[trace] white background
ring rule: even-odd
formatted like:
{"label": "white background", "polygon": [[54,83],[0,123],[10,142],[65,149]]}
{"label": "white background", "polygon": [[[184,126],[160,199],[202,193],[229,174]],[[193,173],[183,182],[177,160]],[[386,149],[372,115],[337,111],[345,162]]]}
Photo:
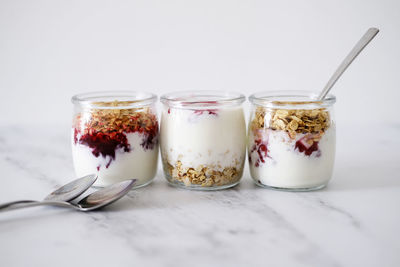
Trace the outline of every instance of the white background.
{"label": "white background", "polygon": [[296,266],[394,266],[400,266],[399,214],[400,192],[400,138],[400,118],[398,110],[400,95],[400,0],[336,0],[332,1],[276,0],[216,0],[70,1],[0,0],[0,166],[1,174],[0,203],[17,199],[39,199],[74,177],[70,149],[71,95],[88,91],[126,89],[151,91],[159,95],[168,91],[195,89],[220,89],[241,91],[247,96],[260,90],[296,89],[321,90],[340,62],[369,27],[378,27],[381,31],[344,74],[332,91],[338,98],[336,106],[338,135],[336,162],[332,180],[326,189],[310,193],[291,193],[255,188],[247,168],[239,187],[219,192],[194,192],[169,188],[160,170],[152,185],[131,192],[104,212],[84,213],[59,209],[28,209],[17,212],[0,214],[0,266],[148,266]]}
{"label": "white background", "polygon": [[32,123],[70,123],[72,106],[69,99],[73,94],[90,91],[126,89],[150,91],[159,94],[169,91],[196,89],[220,89],[240,91],[247,96],[254,92],[264,90],[293,89],[320,90],[341,61],[366,30],[372,26],[380,28],[381,32],[354,62],[334,88],[333,92],[337,97],[336,111],[338,124],[357,122],[369,123],[384,122],[400,122],[398,113],[400,56],[400,1],[371,1],[358,0],[314,1],[240,1],[236,0],[168,1],[38,1],[0,0],[0,86],[2,103],[0,107],[0,122],[21,124]]}

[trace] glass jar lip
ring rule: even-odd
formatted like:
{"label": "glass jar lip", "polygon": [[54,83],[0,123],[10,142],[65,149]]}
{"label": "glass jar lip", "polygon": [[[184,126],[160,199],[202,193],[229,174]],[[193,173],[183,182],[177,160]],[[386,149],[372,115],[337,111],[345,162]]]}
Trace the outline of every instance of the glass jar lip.
{"label": "glass jar lip", "polygon": [[[157,101],[157,96],[151,93],[138,91],[119,90],[117,91],[101,91],[91,92],[74,95],[71,99],[72,103],[80,105],[84,107],[94,108],[99,109],[115,109],[132,108],[136,108],[149,105]],[[112,106],[104,106],[98,104],[100,103],[111,103],[116,101],[119,101],[118,105]]]}
{"label": "glass jar lip", "polygon": [[178,91],[165,94],[160,97],[160,101],[164,104],[172,107],[186,109],[207,109],[211,107],[216,107],[237,106],[243,103],[246,99],[244,95],[240,93],[236,92],[228,91],[220,90],[222,91],[214,90],[200,90],[198,91]]}
{"label": "glass jar lip", "polygon": [[324,107],[328,107],[332,105],[336,102],[336,98],[333,94],[329,94],[322,100],[318,100],[319,92],[302,90],[275,90],[273,91],[264,91],[252,94],[249,98],[249,101],[253,104],[273,108],[277,107],[282,108],[303,108]]}

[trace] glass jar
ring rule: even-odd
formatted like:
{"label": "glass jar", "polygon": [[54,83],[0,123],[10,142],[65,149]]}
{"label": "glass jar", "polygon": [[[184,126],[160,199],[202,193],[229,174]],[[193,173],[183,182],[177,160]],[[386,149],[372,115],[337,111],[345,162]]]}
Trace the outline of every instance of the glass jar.
{"label": "glass jar", "polygon": [[335,125],[333,111],[333,105],[337,99],[332,95],[328,95],[323,101],[318,101],[316,93],[305,91],[276,91],[259,93],[251,95],[249,99],[252,104],[248,132],[248,156],[251,175],[257,185],[278,189],[297,191],[306,191],[319,189],[325,187],[332,175],[335,155]]}
{"label": "glass jar", "polygon": [[161,143],[161,153],[165,177],[170,184],[184,188],[202,190],[214,190],[228,188],[237,185],[242,176],[245,159],[246,143],[246,126],[242,104],[245,100],[244,95],[235,93],[212,91],[201,91],[197,92],[183,92],[167,94],[160,98],[163,104],[160,129]]}
{"label": "glass jar", "polygon": [[76,95],[72,97],[74,108],[72,131],[72,152],[75,171],[78,177],[93,173],[99,176],[94,186],[105,186],[128,179],[137,179],[136,188],[149,184],[156,174],[158,157],[158,122],[155,107],[156,96],[154,94],[126,91],[100,92]]}

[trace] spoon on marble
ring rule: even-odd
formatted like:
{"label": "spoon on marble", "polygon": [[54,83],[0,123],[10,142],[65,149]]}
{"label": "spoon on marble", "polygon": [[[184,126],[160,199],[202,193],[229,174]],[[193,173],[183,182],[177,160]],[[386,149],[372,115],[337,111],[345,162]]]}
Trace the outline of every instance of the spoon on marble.
{"label": "spoon on marble", "polygon": [[[62,186],[44,198],[44,201],[61,201],[68,202],[76,198],[82,194],[93,185],[93,184],[97,179],[97,175],[91,174],[77,179],[67,184]],[[40,202],[41,201],[29,200],[19,200],[5,203],[0,205],[0,210],[4,208],[11,207],[11,206],[26,203]]]}
{"label": "spoon on marble", "polygon": [[357,43],[346,57],[339,66],[326,85],[319,95],[317,99],[319,100],[323,100],[326,96],[330,90],[348,67],[360,53],[378,33],[379,29],[375,28],[371,28],[367,30],[367,31]]}
{"label": "spoon on marble", "polygon": [[22,208],[40,206],[44,205],[65,207],[72,208],[76,210],[83,211],[89,211],[101,208],[112,203],[116,201],[128,193],[136,182],[136,179],[132,179],[130,180],[126,180],[122,182],[116,183],[109,186],[103,188],[88,195],[77,203],[55,200],[48,200],[31,202],[27,203],[23,203],[18,205],[4,206],[5,205],[0,206],[0,211],[5,211]]}

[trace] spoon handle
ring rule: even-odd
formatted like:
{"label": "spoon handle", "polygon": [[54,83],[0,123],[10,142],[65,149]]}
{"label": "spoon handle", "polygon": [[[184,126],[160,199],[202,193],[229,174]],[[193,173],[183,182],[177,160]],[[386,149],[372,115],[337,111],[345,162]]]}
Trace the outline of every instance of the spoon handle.
{"label": "spoon handle", "polygon": [[57,201],[39,201],[25,200],[21,200],[23,201],[18,201],[10,202],[0,205],[0,212],[5,211],[24,208],[40,206],[46,205],[50,206],[54,206],[67,207],[72,208],[79,209],[79,207],[67,202]]}
{"label": "spoon handle", "polygon": [[34,200],[19,200],[17,201],[7,202],[0,205],[0,210],[3,209],[16,205],[27,203],[38,202]]}
{"label": "spoon handle", "polygon": [[376,28],[371,28],[367,30],[367,31],[358,42],[342,62],[328,82],[318,97],[318,100],[323,100],[339,78],[340,78],[343,73],[353,61],[368,44],[377,34],[380,30]]}

